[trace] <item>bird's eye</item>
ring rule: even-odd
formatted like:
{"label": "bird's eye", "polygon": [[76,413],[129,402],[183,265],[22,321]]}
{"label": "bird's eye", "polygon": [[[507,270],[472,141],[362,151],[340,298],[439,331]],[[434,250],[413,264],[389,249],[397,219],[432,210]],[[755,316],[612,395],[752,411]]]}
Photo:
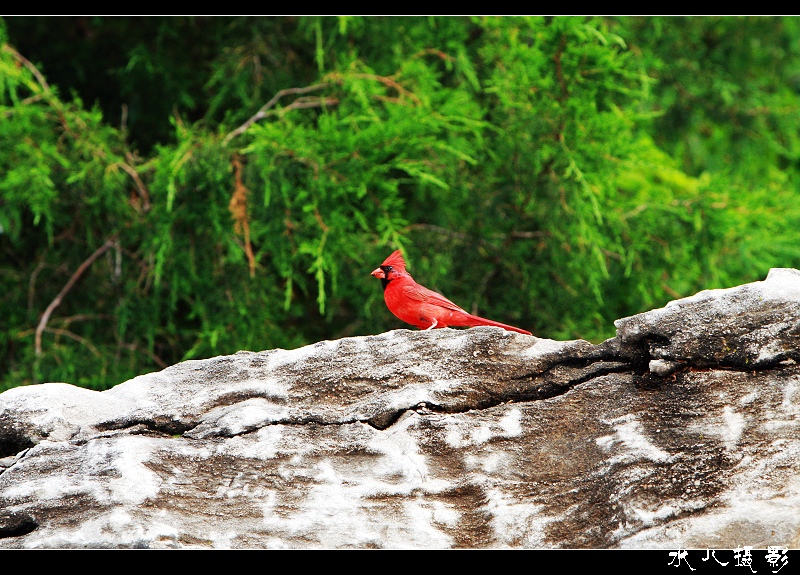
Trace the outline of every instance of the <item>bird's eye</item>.
{"label": "bird's eye", "polygon": [[386,266],[386,273],[389,273],[393,271],[393,270],[392,266]]}

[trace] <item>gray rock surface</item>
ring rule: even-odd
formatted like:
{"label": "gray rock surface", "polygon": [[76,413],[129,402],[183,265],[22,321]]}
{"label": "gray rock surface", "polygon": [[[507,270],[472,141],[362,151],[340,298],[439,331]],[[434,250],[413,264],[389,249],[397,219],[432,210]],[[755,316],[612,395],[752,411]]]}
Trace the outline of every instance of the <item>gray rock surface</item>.
{"label": "gray rock surface", "polygon": [[15,388],[0,394],[0,548],[455,548],[665,548],[800,547],[800,271],[774,268],[766,280],[729,289],[702,292],[653,311],[617,321],[617,336],[597,346],[584,341],[557,342],[486,327],[465,330],[394,331],[379,335],[321,342],[300,349],[248,352],[180,364],[97,393],[60,382]]}

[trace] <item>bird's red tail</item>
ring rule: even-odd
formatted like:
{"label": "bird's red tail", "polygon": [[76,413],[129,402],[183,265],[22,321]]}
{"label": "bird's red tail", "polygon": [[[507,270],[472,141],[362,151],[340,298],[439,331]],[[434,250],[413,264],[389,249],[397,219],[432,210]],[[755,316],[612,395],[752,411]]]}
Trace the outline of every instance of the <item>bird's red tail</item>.
{"label": "bird's red tail", "polygon": [[470,315],[470,319],[472,323],[469,324],[470,327],[482,325],[498,327],[511,331],[520,333],[528,335],[532,335],[532,333],[523,329],[512,326],[495,321],[484,318],[478,316]]}

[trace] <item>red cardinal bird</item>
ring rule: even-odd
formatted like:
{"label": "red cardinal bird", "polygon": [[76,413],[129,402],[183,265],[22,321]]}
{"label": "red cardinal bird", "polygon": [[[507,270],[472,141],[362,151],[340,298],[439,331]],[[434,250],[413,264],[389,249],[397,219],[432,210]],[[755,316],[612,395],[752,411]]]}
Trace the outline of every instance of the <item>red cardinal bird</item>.
{"label": "red cardinal bird", "polygon": [[421,329],[443,328],[450,326],[493,326],[528,335],[533,335],[529,331],[470,314],[443,296],[418,284],[406,270],[404,260],[399,250],[395,250],[371,275],[382,280],[386,305],[393,314],[400,319]]}

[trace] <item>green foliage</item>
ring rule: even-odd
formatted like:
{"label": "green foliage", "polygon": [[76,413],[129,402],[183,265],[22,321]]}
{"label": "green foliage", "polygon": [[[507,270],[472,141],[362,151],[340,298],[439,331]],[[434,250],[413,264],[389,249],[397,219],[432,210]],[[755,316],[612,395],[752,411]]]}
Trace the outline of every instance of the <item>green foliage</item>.
{"label": "green foliage", "polygon": [[175,362],[251,349],[290,348],[325,339],[405,327],[385,309],[379,284],[369,274],[395,247],[404,250],[415,278],[472,311],[529,329],[540,337],[602,339],[613,335],[613,321],[704,289],[763,279],[770,267],[800,267],[798,172],[800,168],[800,24],[792,18],[99,18],[0,20],[0,318],[0,388],[45,381],[65,381],[99,389]]}

